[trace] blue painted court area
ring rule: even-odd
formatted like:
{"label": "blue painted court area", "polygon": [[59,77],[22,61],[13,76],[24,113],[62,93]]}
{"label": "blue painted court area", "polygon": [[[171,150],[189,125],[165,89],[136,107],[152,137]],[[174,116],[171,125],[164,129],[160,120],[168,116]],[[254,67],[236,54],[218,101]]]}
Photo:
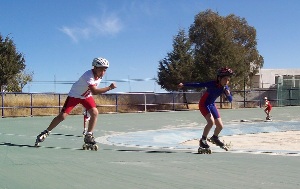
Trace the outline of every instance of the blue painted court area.
{"label": "blue painted court area", "polygon": [[[110,135],[97,138],[98,142],[105,144],[120,146],[136,147],[143,148],[165,149],[184,150],[198,150],[193,146],[183,145],[184,142],[194,139],[199,139],[203,130],[203,124],[200,126],[195,125],[193,121],[184,125],[187,126],[193,125],[195,126],[190,127],[178,128],[170,128],[166,129],[150,130],[117,134]],[[241,135],[249,134],[266,133],[278,132],[291,131],[300,131],[300,121],[291,121],[275,120],[271,122],[267,122],[263,120],[255,119],[253,120],[233,120],[229,122],[226,122],[225,127],[222,131],[222,136]],[[285,150],[285,154],[286,153],[300,154],[300,151],[291,151]],[[211,146],[216,151],[221,152],[222,150],[217,147]],[[242,150],[245,152],[249,151],[249,149]],[[268,152],[272,152],[272,150],[268,150]]]}
{"label": "blue painted court area", "polygon": [[[100,149],[96,151],[85,151],[81,149],[83,142],[82,131],[83,116],[70,116],[56,128],[52,132],[50,136],[42,143],[40,148],[33,147],[36,135],[46,128],[54,116],[38,117],[6,118],[0,119],[0,189],[53,189],[109,188],[113,189],[136,188],[222,188],[231,188],[235,189],[246,188],[264,188],[269,189],[300,188],[299,174],[300,156],[272,156],[264,154],[233,153],[229,152],[200,155],[194,153],[198,147],[180,145],[184,141],[199,138],[206,123],[204,119],[198,111],[183,111],[181,112],[103,114],[99,115],[97,126],[94,134],[98,141]],[[222,135],[241,135],[249,133],[272,132],[291,130],[299,130],[299,107],[273,108],[272,114],[273,122],[263,122],[265,115],[262,109],[255,109],[219,110],[225,125]],[[240,122],[240,120],[250,120],[247,122]]]}
{"label": "blue painted court area", "polygon": [[[174,149],[190,149],[190,147],[181,145],[180,144],[186,141],[193,139],[198,139],[200,134],[203,130],[203,129],[193,127],[191,128],[180,128],[166,129],[152,130],[133,132],[128,133],[111,135],[96,139],[101,143],[107,141],[106,144],[117,145],[131,146],[148,147],[167,148]],[[277,132],[290,131],[300,131],[300,122],[290,121],[285,121],[277,122],[273,122],[261,122],[247,123],[231,124],[227,124],[222,132],[222,136],[238,135],[249,134]]]}

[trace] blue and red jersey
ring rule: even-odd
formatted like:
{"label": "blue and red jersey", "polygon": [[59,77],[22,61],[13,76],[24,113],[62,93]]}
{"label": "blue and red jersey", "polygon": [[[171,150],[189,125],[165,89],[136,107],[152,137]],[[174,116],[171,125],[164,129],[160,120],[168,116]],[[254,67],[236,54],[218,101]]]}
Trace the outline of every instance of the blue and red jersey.
{"label": "blue and red jersey", "polygon": [[231,102],[232,102],[232,97],[230,93],[227,97],[225,90],[229,90],[229,88],[226,84],[226,86],[222,86],[216,81],[208,81],[210,82],[196,83],[184,83],[185,88],[186,87],[190,87],[199,88],[206,87],[207,89],[206,91],[201,98],[199,102],[199,108],[203,116],[205,116],[209,113],[211,113],[215,119],[220,117],[220,116],[216,107],[215,104],[216,99],[223,94],[225,94],[228,101]]}

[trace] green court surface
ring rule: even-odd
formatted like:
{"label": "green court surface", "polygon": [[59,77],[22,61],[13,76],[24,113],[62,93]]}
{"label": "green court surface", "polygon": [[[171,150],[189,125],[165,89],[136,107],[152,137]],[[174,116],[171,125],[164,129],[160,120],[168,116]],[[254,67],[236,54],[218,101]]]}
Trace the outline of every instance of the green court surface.
{"label": "green court surface", "polygon": [[[245,153],[219,152],[209,154],[196,154],[197,149],[175,149],[152,145],[151,141],[133,138],[129,135],[126,141],[122,143],[118,137],[116,142],[104,143],[100,141],[110,138],[104,136],[122,136],[127,133],[140,133],[146,131],[165,131],[169,129],[176,131],[180,129],[190,128],[194,129],[197,135],[201,136],[205,121],[198,111],[184,111],[180,112],[105,114],[99,115],[96,129],[94,134],[100,142],[98,151],[85,151],[81,149],[83,143],[82,130],[83,116],[70,116],[56,128],[52,132],[50,136],[37,148],[33,146],[37,135],[47,127],[53,117],[0,118],[0,189],[56,189],[107,188],[111,189],[118,188],[134,188],[138,189],[145,188],[232,188],[264,188],[268,189],[281,188],[300,188],[299,174],[300,156],[277,155]],[[262,109],[247,109],[219,110],[225,126],[234,123],[239,128],[239,120],[261,120],[266,117]],[[273,121],[268,128],[274,129],[271,124],[290,123],[294,125],[292,130],[296,130],[300,122],[299,112],[300,107],[284,107],[272,109]],[[170,131],[169,141],[171,146],[172,137],[179,137]],[[137,146],[131,145],[126,146],[126,142],[135,142]],[[266,127],[262,121],[261,127]],[[284,129],[289,130],[288,124]]]}

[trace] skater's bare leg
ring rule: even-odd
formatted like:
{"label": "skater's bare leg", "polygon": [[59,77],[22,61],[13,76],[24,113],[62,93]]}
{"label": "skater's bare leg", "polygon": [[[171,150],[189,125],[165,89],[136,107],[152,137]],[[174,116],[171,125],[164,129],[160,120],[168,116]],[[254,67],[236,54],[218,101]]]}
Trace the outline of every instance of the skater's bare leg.
{"label": "skater's bare leg", "polygon": [[270,111],[268,109],[267,114],[267,116],[270,117]]}
{"label": "skater's bare leg", "polygon": [[267,115],[266,119],[269,120],[270,118],[270,110],[266,109],[264,111],[266,114]]}
{"label": "skater's bare leg", "polygon": [[87,122],[88,121],[84,120],[84,127],[83,125],[84,130],[87,130]]}
{"label": "skater's bare leg", "polygon": [[216,118],[218,119],[215,119],[216,128],[215,128],[213,136],[210,139],[209,137],[209,141],[217,145],[218,146],[219,146],[223,147],[224,145],[224,143],[220,141],[219,137],[218,137],[223,128],[223,124],[221,118]]}
{"label": "skater's bare leg", "polygon": [[48,135],[49,137],[49,135],[52,130],[53,129],[61,122],[65,119],[68,114],[66,113],[61,112],[61,113],[54,118],[51,122],[47,129],[43,131],[38,135],[36,139],[35,146],[38,146],[40,142],[43,142]]}
{"label": "skater's bare leg", "polygon": [[88,128],[87,132],[88,132],[92,133],[94,130],[95,126],[97,122],[98,113],[98,109],[96,108],[92,108],[88,110],[88,111],[90,115],[91,116],[88,124]]}
{"label": "skater's bare leg", "polygon": [[215,119],[215,121],[216,127],[214,131],[214,135],[217,136],[219,135],[223,128],[223,124],[221,118],[219,118]]}
{"label": "skater's bare leg", "polygon": [[270,118],[270,111],[267,109],[264,110],[268,118],[269,116]]}
{"label": "skater's bare leg", "polygon": [[50,131],[55,128],[58,124],[64,120],[65,120],[68,115],[69,114],[65,113],[62,112],[54,118],[48,127],[47,130]]}
{"label": "skater's bare leg", "polygon": [[200,146],[198,149],[198,153],[203,154],[203,153],[206,154],[210,154],[211,152],[212,151],[208,148],[210,147],[207,143],[206,138],[207,140],[207,135],[208,135],[211,129],[214,124],[214,120],[212,115],[210,113],[206,115],[205,118],[207,122],[207,124],[204,129],[203,132],[202,137],[199,142],[199,146]]}
{"label": "skater's bare leg", "polygon": [[209,133],[211,129],[214,124],[214,120],[212,115],[211,114],[207,114],[205,117],[206,121],[207,121],[207,125],[205,126],[202,136],[207,137],[207,136]]}

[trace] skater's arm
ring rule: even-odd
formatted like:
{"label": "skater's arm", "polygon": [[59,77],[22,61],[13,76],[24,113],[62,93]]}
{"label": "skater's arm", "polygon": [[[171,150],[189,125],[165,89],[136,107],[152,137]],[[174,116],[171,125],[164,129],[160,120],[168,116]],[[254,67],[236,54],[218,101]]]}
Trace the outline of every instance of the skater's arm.
{"label": "skater's arm", "polygon": [[228,101],[231,102],[232,102],[232,96],[228,86],[225,86],[224,89],[224,94],[225,94]]}
{"label": "skater's arm", "polygon": [[90,91],[91,89],[92,94],[96,95],[99,94],[105,93],[111,90],[116,88],[116,84],[115,83],[111,83],[108,87],[100,88],[96,88],[96,86],[89,86]]}
{"label": "skater's arm", "polygon": [[265,107],[268,107],[269,105],[269,101],[266,101],[265,103]]}
{"label": "skater's arm", "polygon": [[178,88],[188,87],[199,88],[203,87],[207,87],[211,85],[211,82],[202,82],[204,83],[196,82],[192,82],[190,83],[182,83],[178,84]]}

